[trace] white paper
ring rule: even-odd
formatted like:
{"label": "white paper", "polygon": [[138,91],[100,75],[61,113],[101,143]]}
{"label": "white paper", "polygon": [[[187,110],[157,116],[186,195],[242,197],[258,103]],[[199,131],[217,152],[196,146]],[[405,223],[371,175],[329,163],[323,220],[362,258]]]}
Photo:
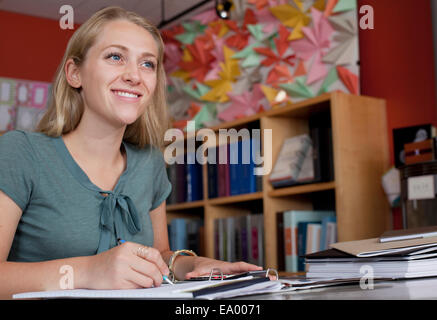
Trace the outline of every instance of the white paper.
{"label": "white paper", "polygon": [[416,200],[431,199],[435,198],[434,181],[434,175],[427,175],[425,176],[412,177],[408,178],[408,200]]}

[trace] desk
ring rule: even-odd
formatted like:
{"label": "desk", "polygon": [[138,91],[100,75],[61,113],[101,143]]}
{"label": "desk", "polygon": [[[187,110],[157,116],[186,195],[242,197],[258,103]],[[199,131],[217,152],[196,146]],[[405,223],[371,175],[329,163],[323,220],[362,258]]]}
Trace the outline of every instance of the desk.
{"label": "desk", "polygon": [[344,285],[289,292],[273,294],[265,294],[233,298],[236,300],[433,300],[437,300],[437,277],[425,278],[405,280],[387,281],[375,281],[373,289],[362,290],[358,284]]}

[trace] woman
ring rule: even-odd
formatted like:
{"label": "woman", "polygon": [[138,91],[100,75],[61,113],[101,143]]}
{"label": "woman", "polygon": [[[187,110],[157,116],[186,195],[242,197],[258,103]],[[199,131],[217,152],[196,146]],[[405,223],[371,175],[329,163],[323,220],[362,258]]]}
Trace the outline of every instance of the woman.
{"label": "woman", "polygon": [[[196,256],[187,256],[169,251],[166,217],[165,201],[171,190],[160,149],[167,124],[165,100],[165,75],[163,69],[163,43],[158,30],[137,14],[113,6],[98,12],[79,28],[71,38],[55,78],[51,103],[35,133],[12,131],[0,137],[0,158],[2,166],[0,170],[0,294],[3,299],[15,293],[27,291],[60,290],[61,268],[67,264],[74,273],[74,288],[105,289],[121,289],[159,286],[170,271],[177,280],[207,274],[213,268],[219,268],[226,274],[262,268],[244,262],[232,263]],[[118,245],[120,239],[127,241]]]}

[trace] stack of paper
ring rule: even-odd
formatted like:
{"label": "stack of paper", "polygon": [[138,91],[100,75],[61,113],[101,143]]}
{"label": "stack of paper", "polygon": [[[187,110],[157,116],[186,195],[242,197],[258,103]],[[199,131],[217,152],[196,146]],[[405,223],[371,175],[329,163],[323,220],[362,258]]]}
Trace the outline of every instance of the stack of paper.
{"label": "stack of paper", "polygon": [[363,240],[337,243],[332,245],[332,249],[306,255],[307,273],[307,278],[347,278],[364,277],[397,279],[423,277],[437,276],[437,237],[427,237],[418,239],[381,242],[381,238],[375,238]]}

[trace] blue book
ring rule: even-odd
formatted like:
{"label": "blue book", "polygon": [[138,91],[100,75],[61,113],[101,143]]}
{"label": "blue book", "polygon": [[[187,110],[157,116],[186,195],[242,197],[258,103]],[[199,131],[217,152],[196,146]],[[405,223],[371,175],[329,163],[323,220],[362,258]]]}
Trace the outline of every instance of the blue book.
{"label": "blue book", "polygon": [[[218,181],[217,169],[218,155],[217,148],[214,148],[216,153],[215,159],[215,163],[207,163],[207,168],[208,180],[207,178],[208,184],[208,198],[214,198],[218,197],[218,185],[217,187]],[[213,148],[208,149],[212,151]]]}
{"label": "blue book", "polygon": [[329,222],[336,223],[336,216],[327,216],[329,217],[324,217],[322,220],[322,225],[320,241],[320,250],[326,250],[328,249],[327,236],[327,225]]}
{"label": "blue book", "polygon": [[184,249],[188,248],[188,241],[187,232],[186,219],[182,218],[175,218],[171,220],[170,225],[170,234],[171,242],[173,246],[174,247],[170,249],[173,251]]}
{"label": "blue book", "polygon": [[298,240],[297,247],[298,251],[297,266],[297,271],[302,272],[300,271],[305,271],[304,258],[303,258],[305,254],[306,250],[307,227],[307,225],[311,222],[299,222],[297,227],[298,231]]}
{"label": "blue book", "polygon": [[202,200],[203,198],[202,178],[202,174],[201,170],[202,168],[199,163],[196,162],[196,156],[195,152],[187,153],[186,173],[187,193],[186,202],[193,201]]}
{"label": "blue book", "polygon": [[240,160],[241,154],[239,146],[239,142],[234,142],[229,144],[229,168],[230,190],[230,195],[232,196],[241,194],[240,168]]}

